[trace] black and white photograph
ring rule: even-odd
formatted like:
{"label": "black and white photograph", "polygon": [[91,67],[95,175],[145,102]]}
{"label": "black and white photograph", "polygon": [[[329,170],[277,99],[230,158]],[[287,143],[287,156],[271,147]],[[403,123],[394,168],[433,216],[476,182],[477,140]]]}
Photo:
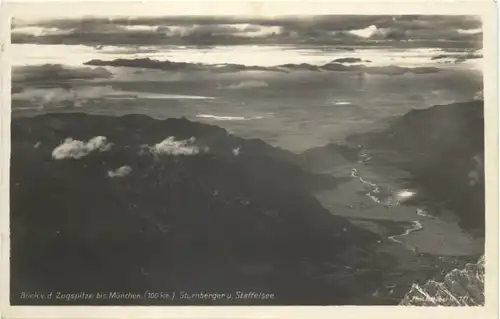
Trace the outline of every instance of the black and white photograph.
{"label": "black and white photograph", "polygon": [[10,147],[9,192],[10,267],[9,300],[11,306],[436,306],[485,306],[485,245],[486,236],[485,163],[484,43],[484,22],[478,14],[385,14],[382,7],[377,14],[325,14],[263,15],[169,14],[168,5],[154,12],[121,14],[96,8],[95,14],[84,14],[66,4],[65,9],[38,15],[19,12],[10,18]]}

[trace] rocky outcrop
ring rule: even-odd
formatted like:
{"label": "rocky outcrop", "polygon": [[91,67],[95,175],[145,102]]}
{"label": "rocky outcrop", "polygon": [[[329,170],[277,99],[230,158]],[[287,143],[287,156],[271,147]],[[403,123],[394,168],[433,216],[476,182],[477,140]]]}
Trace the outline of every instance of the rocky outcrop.
{"label": "rocky outcrop", "polygon": [[433,280],[429,281],[422,285],[414,284],[409,292],[405,296],[399,305],[410,306],[480,306],[484,305],[485,262],[484,256],[475,264],[467,264],[464,269],[455,269],[446,275],[443,282],[438,282]]}

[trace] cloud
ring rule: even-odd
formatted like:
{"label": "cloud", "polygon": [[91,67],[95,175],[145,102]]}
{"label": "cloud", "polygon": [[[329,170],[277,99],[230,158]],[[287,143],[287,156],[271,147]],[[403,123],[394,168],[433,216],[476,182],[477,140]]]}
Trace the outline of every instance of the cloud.
{"label": "cloud", "polygon": [[154,32],[158,31],[158,28],[160,28],[156,26],[142,25],[126,25],[122,27],[130,31],[145,31]]}
{"label": "cloud", "polygon": [[235,32],[234,35],[244,37],[262,37],[276,35],[283,33],[283,27],[279,26],[267,26],[247,24],[237,24],[235,25],[227,25],[236,28],[240,32]]}
{"label": "cloud", "polygon": [[245,121],[258,119],[262,119],[265,117],[259,116],[250,117],[238,116],[225,116],[206,114],[199,114],[195,117],[200,118],[209,119],[223,121]]}
{"label": "cloud", "polygon": [[468,185],[472,187],[473,186],[484,183],[484,156],[481,156],[481,154],[476,154],[476,155],[472,157],[473,163],[473,167],[469,171],[467,176],[468,180]]}
{"label": "cloud", "polygon": [[484,100],[483,93],[482,89],[481,91],[476,92],[473,97],[474,100]]}
{"label": "cloud", "polygon": [[45,83],[53,81],[62,81],[82,79],[110,78],[113,74],[102,67],[93,68],[91,67],[72,67],[55,64],[48,64],[44,65],[39,65],[14,67],[12,71],[12,80],[14,83],[21,82],[27,82],[42,81]]}
{"label": "cloud", "polygon": [[13,35],[23,35],[34,36],[57,35],[64,35],[71,34],[73,30],[71,29],[66,29],[66,30],[53,27],[52,28],[48,27],[26,26],[22,27],[16,28],[12,30],[11,31]]}
{"label": "cloud", "polygon": [[224,89],[233,90],[243,89],[256,88],[269,87],[268,83],[264,81],[251,80],[249,81],[243,81],[239,83],[235,84],[227,85],[229,86],[224,87]]}
{"label": "cloud", "polygon": [[97,136],[87,141],[89,142],[85,142],[78,140],[73,140],[72,138],[68,138],[60,145],[55,148],[52,153],[52,157],[57,160],[65,159],[69,158],[78,159],[88,155],[95,151],[103,152],[107,151],[111,148],[112,144],[108,142],[106,137],[102,136]]}
{"label": "cloud", "polygon": [[480,28],[476,28],[478,29],[458,29],[457,32],[463,34],[478,34],[482,32],[482,29]]}
{"label": "cloud", "polygon": [[27,101],[42,108],[49,106],[59,106],[63,103],[73,103],[72,106],[78,107],[88,100],[98,98],[112,93],[115,91],[109,86],[102,87],[81,87],[76,89],[70,88],[29,88],[17,93],[12,94],[12,101]]}
{"label": "cloud", "polygon": [[113,170],[108,171],[107,175],[109,178],[122,177],[123,177],[129,174],[132,170],[131,166],[125,165]]}
{"label": "cloud", "polygon": [[[234,17],[198,17],[194,16],[162,17],[55,19],[14,26],[12,37],[13,43],[35,43],[107,45],[199,45],[252,44],[353,44],[387,45],[387,41],[391,41],[391,45],[426,46],[442,47],[446,46],[477,47],[481,45],[480,29],[482,25],[480,18],[473,16],[406,15],[402,16],[354,15],[324,15],[320,16],[283,16],[264,18]],[[39,28],[26,32],[26,27]]]}
{"label": "cloud", "polygon": [[472,187],[473,186],[474,186],[480,182],[480,176],[479,172],[475,170],[470,170],[467,176],[468,178],[468,185]]}
{"label": "cloud", "polygon": [[194,144],[196,142],[196,138],[192,137],[190,139],[177,141],[174,135],[166,138],[162,141],[152,146],[145,145],[140,152],[140,156],[148,152],[154,155],[167,155],[180,156],[178,155],[189,156],[196,155],[202,152],[206,152],[210,149],[206,146],[200,147]]}
{"label": "cloud", "polygon": [[[208,25],[204,24],[200,25],[178,25],[160,26],[155,28],[154,31],[162,33],[170,37],[178,36],[183,37],[210,36],[220,36],[251,37],[262,37],[279,34],[282,30],[282,27],[278,26],[264,26],[256,24],[243,23],[233,24],[227,24],[223,23],[219,24]],[[126,27],[133,30],[139,27],[145,27],[143,26],[128,26]]]}
{"label": "cloud", "polygon": [[339,63],[327,63],[319,68],[323,70],[336,71],[341,71],[345,72],[348,71],[362,73],[384,75],[392,75],[415,74],[426,74],[437,73],[441,71],[441,69],[434,67],[402,67],[393,65],[376,67],[371,67],[363,65],[351,65],[347,66],[343,64]]}
{"label": "cloud", "polygon": [[368,38],[372,36],[378,30],[376,26],[374,25],[370,25],[369,27],[362,29],[357,30],[353,30],[349,31],[350,33],[363,38]]}

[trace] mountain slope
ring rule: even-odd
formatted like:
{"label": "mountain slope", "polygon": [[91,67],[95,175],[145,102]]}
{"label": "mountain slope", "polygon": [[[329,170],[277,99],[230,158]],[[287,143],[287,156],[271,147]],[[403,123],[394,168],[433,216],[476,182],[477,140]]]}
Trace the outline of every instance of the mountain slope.
{"label": "mountain slope", "polygon": [[[180,119],[154,120],[146,116],[132,115],[119,118],[78,114],[48,114],[31,118],[13,119],[12,124],[11,201],[11,301],[14,305],[30,302],[19,298],[21,291],[121,291],[139,293],[144,291],[233,292],[239,290],[275,293],[275,300],[240,300],[237,304],[267,303],[280,304],[342,304],[357,302],[374,290],[382,268],[370,260],[369,252],[378,239],[377,235],[354,226],[344,218],[332,216],[310,193],[318,187],[336,187],[334,178],[309,173],[294,163],[293,154],[273,148],[261,141],[236,138],[221,128]],[[211,303],[235,305],[235,301],[177,300],[174,304]],[[373,269],[361,275],[354,274],[357,267]],[[163,301],[137,300],[136,304],[155,304]],[[109,301],[90,300],[81,302],[92,304]],[[323,280],[325,275],[337,278],[333,281]],[[116,304],[131,303],[125,300],[114,300]],[[56,299],[53,304],[70,304]]]}
{"label": "mountain slope", "polygon": [[435,212],[450,210],[460,218],[461,227],[480,236],[484,235],[485,200],[484,167],[484,133],[483,100],[470,102],[436,106],[421,110],[413,110],[393,122],[388,129],[378,133],[359,135],[350,137],[349,142],[356,145],[362,145],[363,149],[371,155],[368,165],[401,169],[409,172],[412,177],[406,181],[408,188],[418,188],[418,195],[414,200],[428,205]]}

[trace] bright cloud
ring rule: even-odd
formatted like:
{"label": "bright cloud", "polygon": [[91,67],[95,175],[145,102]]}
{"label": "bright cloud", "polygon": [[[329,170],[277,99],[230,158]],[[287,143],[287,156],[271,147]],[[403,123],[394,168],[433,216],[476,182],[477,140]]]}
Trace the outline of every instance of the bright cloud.
{"label": "bright cloud", "polygon": [[206,114],[200,114],[195,117],[200,118],[201,118],[217,120],[226,121],[244,121],[258,119],[262,119],[265,117],[259,116],[252,117],[234,116],[221,116]]}
{"label": "bright cloud", "polygon": [[279,26],[264,26],[248,24],[237,24],[233,25],[227,25],[239,30],[239,32],[236,32],[235,35],[245,37],[262,37],[270,35],[283,33],[282,32],[283,27]]}
{"label": "bright cloud", "polygon": [[231,90],[238,89],[259,88],[263,87],[267,87],[269,86],[267,82],[263,81],[260,81],[253,80],[249,81],[245,81],[235,84],[230,85],[224,88],[227,89]]}
{"label": "bright cloud", "polygon": [[[147,150],[151,153],[155,155],[171,155],[176,156],[180,155],[187,156],[197,155],[202,151],[208,151],[208,147],[201,148],[195,144],[196,138],[192,137],[186,140],[176,140],[176,137],[171,136],[158,143],[152,146],[145,146]],[[145,150],[141,150],[141,154],[143,154]]]}
{"label": "bright cloud", "polygon": [[478,93],[477,91],[473,97],[474,100],[482,100],[484,99],[483,95],[483,91],[478,91]]}
{"label": "bright cloud", "polygon": [[125,165],[113,170],[108,171],[107,176],[111,178],[119,177],[123,177],[129,174],[132,170],[131,166]]}
{"label": "bright cloud", "polygon": [[128,31],[151,32],[156,32],[158,28],[157,26],[139,25],[125,25],[122,27],[128,30]]}
{"label": "bright cloud", "polygon": [[159,26],[158,31],[163,31],[166,35],[171,36],[187,36],[191,34],[196,30],[196,26],[166,26],[164,27],[160,27]]}
{"label": "bright cloud", "polygon": [[457,29],[458,33],[463,34],[477,34],[482,32],[482,29],[480,28],[476,28],[478,29]]}
{"label": "bright cloud", "polygon": [[104,152],[109,150],[111,148],[112,144],[108,142],[106,137],[102,136],[97,136],[86,142],[78,140],[73,140],[72,138],[68,138],[60,145],[55,148],[52,153],[52,157],[57,160],[69,158],[79,159],[89,154],[94,151]]}
{"label": "bright cloud", "polygon": [[283,29],[281,26],[266,26],[244,23],[239,24],[219,24],[207,26],[205,25],[200,25],[182,26],[172,25],[160,27],[156,27],[152,29],[154,27],[149,27],[150,29],[146,29],[147,26],[132,26],[138,28],[129,30],[154,31],[163,31],[166,35],[173,36],[189,36],[195,34],[209,33],[213,35],[227,36],[256,37],[263,37],[275,34],[281,34]]}
{"label": "bright cloud", "polygon": [[31,26],[23,26],[25,27],[20,27],[12,29],[12,33],[15,34],[22,34],[35,36],[54,35],[69,34],[73,32],[73,29],[62,30],[57,28],[50,28]]}
{"label": "bright cloud", "polygon": [[111,86],[106,86],[102,87],[86,87],[75,89],[56,88],[40,89],[27,89],[18,93],[12,94],[12,100],[20,100],[29,101],[42,107],[66,102],[74,102],[74,106],[81,106],[82,103],[89,99],[93,99],[105,96],[114,92]]}
{"label": "bright cloud", "polygon": [[357,36],[364,38],[368,38],[370,37],[377,32],[378,28],[374,25],[372,25],[364,29],[353,30],[349,31],[351,33]]}

